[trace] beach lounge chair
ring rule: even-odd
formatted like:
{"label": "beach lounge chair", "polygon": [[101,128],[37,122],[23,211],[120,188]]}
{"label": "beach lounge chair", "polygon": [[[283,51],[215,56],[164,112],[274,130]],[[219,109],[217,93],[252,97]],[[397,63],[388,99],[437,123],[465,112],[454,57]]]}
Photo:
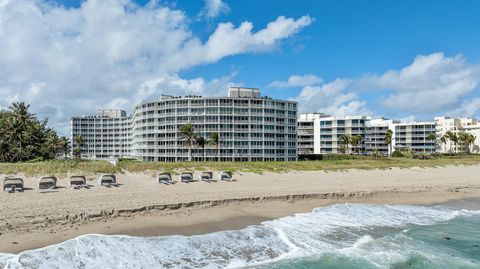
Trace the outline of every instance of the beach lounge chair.
{"label": "beach lounge chair", "polygon": [[223,171],[219,173],[219,180],[228,181],[232,181],[232,172],[227,171]]}
{"label": "beach lounge chair", "polygon": [[38,188],[41,190],[52,189],[56,188],[57,178],[53,176],[49,176],[45,177],[41,177],[38,182],[39,183]]}
{"label": "beach lounge chair", "polygon": [[204,181],[210,182],[213,181],[213,172],[207,171],[200,173],[199,178],[199,180]]}
{"label": "beach lounge chair", "polygon": [[86,181],[86,177],[81,175],[79,176],[71,176],[70,179],[70,187],[75,189],[84,188],[82,187],[87,187]]}
{"label": "beach lounge chair", "polygon": [[185,183],[189,183],[193,181],[193,173],[187,172],[180,174],[180,181]]}
{"label": "beach lounge chair", "polygon": [[175,181],[173,181],[170,173],[160,173],[157,177],[157,181],[158,183],[162,183],[168,185],[175,184]]}
{"label": "beach lounge chair", "polygon": [[4,179],[4,186],[3,190],[9,192],[23,192],[24,188],[24,186],[23,179],[19,178],[8,178]]}
{"label": "beach lounge chair", "polygon": [[113,186],[117,187],[118,185],[116,180],[116,176],[112,174],[103,174],[105,175],[101,175],[98,180],[98,184],[101,186],[111,187]]}

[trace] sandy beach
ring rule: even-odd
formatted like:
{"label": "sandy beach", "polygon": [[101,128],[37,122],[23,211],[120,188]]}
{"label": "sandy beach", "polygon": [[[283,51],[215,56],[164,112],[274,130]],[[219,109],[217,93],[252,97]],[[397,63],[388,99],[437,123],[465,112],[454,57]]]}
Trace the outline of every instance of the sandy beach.
{"label": "sandy beach", "polygon": [[177,234],[199,234],[228,229],[238,229],[267,220],[309,211],[316,207],[339,203],[416,204],[430,204],[455,199],[480,197],[480,165],[472,166],[449,166],[434,168],[422,168],[375,170],[351,170],[339,172],[292,172],[280,174],[269,173],[261,175],[249,173],[234,173],[235,182],[207,182],[179,183],[172,185],[156,184],[154,172],[137,174],[128,173],[116,175],[121,186],[110,188],[98,186],[95,175],[89,176],[91,188],[77,190],[69,189],[67,177],[59,177],[58,188],[49,192],[38,192],[37,187],[37,178],[24,176],[25,184],[28,189],[23,193],[0,193],[1,210],[0,215],[0,253],[17,253],[21,251],[58,243],[83,234],[122,234],[138,236],[147,236]]}

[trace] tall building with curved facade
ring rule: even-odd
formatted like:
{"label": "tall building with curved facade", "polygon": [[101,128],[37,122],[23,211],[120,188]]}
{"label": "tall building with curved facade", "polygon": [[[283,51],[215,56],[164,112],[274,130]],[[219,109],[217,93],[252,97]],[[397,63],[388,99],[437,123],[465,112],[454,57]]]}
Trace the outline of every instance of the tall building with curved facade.
{"label": "tall building with curved facade", "polygon": [[[195,134],[209,140],[212,133],[218,133],[220,140],[219,146],[208,144],[203,148],[197,146],[192,149],[192,156],[194,160],[221,161],[293,161],[297,159],[297,102],[261,97],[259,90],[254,88],[230,87],[228,96],[223,97],[179,96],[163,96],[158,100],[141,103],[135,107],[133,115],[129,116],[123,115],[116,121],[121,122],[129,121],[130,130],[128,135],[128,156],[121,157],[131,157],[145,161],[186,161],[189,157],[189,150],[184,141],[184,137],[179,131],[181,126],[189,123],[193,125]],[[79,134],[91,135],[83,129],[81,124],[84,119],[93,117],[73,117],[72,122],[72,138]],[[85,148],[97,148],[103,145],[89,144]],[[120,157],[112,155],[110,158]],[[107,155],[102,153],[102,158]],[[92,143],[98,143],[94,139]]]}
{"label": "tall building with curved facade", "polygon": [[183,135],[178,131],[183,124],[191,123],[197,135],[209,139],[212,133],[218,133],[220,138],[219,148],[213,145],[207,145],[204,149],[196,147],[192,153],[194,160],[249,161],[292,161],[297,159],[296,146],[297,102],[261,97],[258,89],[231,87],[228,97],[212,97],[190,96],[183,97],[167,96],[162,96],[160,100],[142,103],[135,107],[133,118],[132,142],[131,146],[132,156],[145,161],[184,161],[188,159],[188,149],[183,140]]}

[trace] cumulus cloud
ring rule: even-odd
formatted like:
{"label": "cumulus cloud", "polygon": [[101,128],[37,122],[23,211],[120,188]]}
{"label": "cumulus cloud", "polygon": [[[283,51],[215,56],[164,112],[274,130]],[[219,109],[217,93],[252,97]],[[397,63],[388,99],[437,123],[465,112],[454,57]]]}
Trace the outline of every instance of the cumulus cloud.
{"label": "cumulus cloud", "polygon": [[304,75],[293,75],[289,77],[287,81],[275,81],[269,84],[269,87],[276,88],[284,88],[297,87],[301,87],[310,86],[318,84],[322,82],[321,78],[311,74],[308,74]]}
{"label": "cumulus cloud", "polygon": [[139,6],[130,0],[90,0],[83,2],[79,8],[67,8],[44,1],[17,0],[0,2],[0,93],[4,97],[0,101],[0,107],[7,107],[11,101],[22,100],[32,104],[32,109],[42,117],[47,116],[55,127],[66,130],[68,117],[93,113],[96,109],[108,106],[130,110],[138,102],[147,98],[157,98],[161,93],[184,94],[191,93],[208,95],[219,93],[218,88],[229,85],[230,75],[211,80],[201,78],[183,79],[178,76],[178,72],[200,65],[213,63],[232,55],[263,52],[273,48],[283,41],[314,21],[307,16],[296,19],[281,16],[267,24],[265,28],[254,31],[252,23],[246,21],[237,26],[227,22],[219,24],[205,42],[189,30],[190,19],[184,12],[160,5],[155,0],[144,6]]}
{"label": "cumulus cloud", "polygon": [[[434,53],[427,55],[418,55],[411,64],[398,70],[391,70],[381,74],[370,74],[354,78],[342,78],[317,86],[305,86],[295,100],[300,101],[300,108],[304,111],[315,111],[338,115],[347,114],[381,114],[382,109],[391,117],[397,115],[401,120],[426,119],[437,115],[477,117],[480,112],[480,98],[478,88],[480,81],[480,66],[468,63],[462,55],[448,57],[441,53]],[[288,87],[298,81],[294,75],[287,81],[277,81],[269,85],[279,87]],[[363,92],[367,92],[370,96],[368,103],[359,96]]]}
{"label": "cumulus cloud", "polygon": [[356,93],[347,91],[353,81],[346,79],[338,79],[328,83],[318,86],[307,86],[303,88],[298,96],[292,99],[299,102],[299,108],[301,112],[320,112],[333,115],[371,115],[372,113],[367,107],[366,102],[360,99]]}
{"label": "cumulus cloud", "polygon": [[381,101],[385,107],[399,111],[407,111],[420,114],[428,114],[442,112],[459,106],[466,95],[474,90],[478,86],[480,79],[480,70],[478,66],[467,63],[464,57],[460,55],[452,57],[447,57],[442,53],[433,53],[435,54],[417,56],[410,65],[405,67],[400,70],[391,70],[381,75],[369,75],[364,77],[357,82],[357,88],[373,89],[384,90],[388,92]]}
{"label": "cumulus cloud", "polygon": [[214,18],[218,16],[222,13],[226,13],[229,11],[229,7],[226,3],[221,0],[205,0],[205,5],[204,10],[199,14],[208,18]]}

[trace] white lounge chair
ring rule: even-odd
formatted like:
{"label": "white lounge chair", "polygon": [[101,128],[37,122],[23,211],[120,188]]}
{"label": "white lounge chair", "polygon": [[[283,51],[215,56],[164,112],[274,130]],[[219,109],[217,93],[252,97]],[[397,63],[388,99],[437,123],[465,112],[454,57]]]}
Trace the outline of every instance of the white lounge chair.
{"label": "white lounge chair", "polygon": [[3,190],[9,192],[23,192],[24,190],[24,186],[23,179],[19,178],[5,178],[4,181],[4,185]]}
{"label": "white lounge chair", "polygon": [[101,175],[98,180],[98,183],[100,186],[113,187],[111,186],[118,187],[117,181],[116,180],[116,176],[112,174],[103,174],[105,175]]}
{"label": "white lounge chair", "polygon": [[76,175],[78,176],[71,176],[70,179],[70,187],[76,189],[83,188],[83,187],[87,188],[88,186],[86,183],[86,177],[81,175]]}
{"label": "white lounge chair", "polygon": [[180,174],[180,181],[185,183],[189,183],[193,181],[193,173],[187,172]]}
{"label": "white lounge chair", "polygon": [[175,181],[173,181],[170,173],[160,173],[157,177],[157,181],[158,183],[162,183],[168,185],[175,184]]}
{"label": "white lounge chair", "polygon": [[209,182],[213,181],[213,172],[207,171],[200,173],[199,178],[199,180]]}
{"label": "white lounge chair", "polygon": [[38,188],[41,190],[52,189],[56,188],[57,178],[53,176],[48,176],[46,177],[41,177],[38,181]]}
{"label": "white lounge chair", "polygon": [[232,172],[227,171],[223,171],[218,174],[219,180],[228,181],[233,181],[232,176]]}

